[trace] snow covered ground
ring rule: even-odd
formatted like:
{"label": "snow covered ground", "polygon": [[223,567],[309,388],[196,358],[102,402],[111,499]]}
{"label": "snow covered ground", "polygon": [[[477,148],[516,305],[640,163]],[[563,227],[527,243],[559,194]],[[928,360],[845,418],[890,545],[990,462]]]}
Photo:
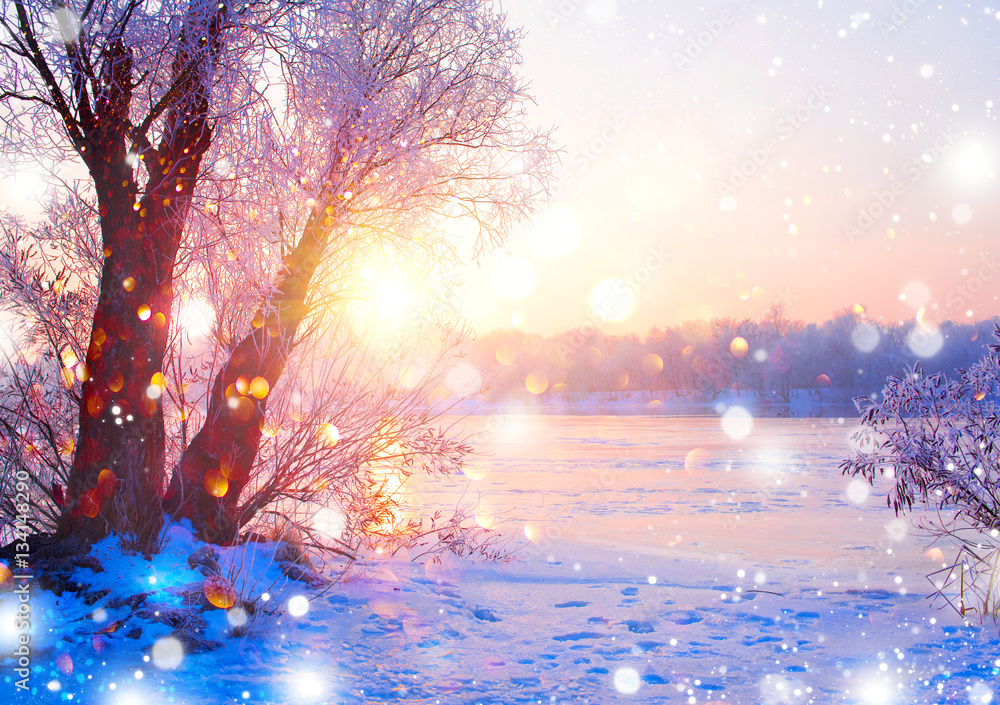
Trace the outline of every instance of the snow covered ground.
{"label": "snow covered ground", "polygon": [[[219,608],[205,611],[204,638],[224,645],[213,652],[180,655],[163,638],[173,627],[154,618],[184,601],[176,588],[203,580],[185,561],[198,546],[181,526],[172,528],[167,549],[150,562],[121,556],[110,540],[94,549],[105,571],[78,570],[77,577],[93,591],[108,588],[115,591],[89,605],[78,595],[34,593],[33,694],[17,692],[12,658],[2,662],[3,701],[133,705],[243,703],[771,703],[988,703],[1000,695],[1000,637],[992,623],[966,625],[951,608],[936,609],[924,598],[932,588],[923,577],[951,555],[929,554],[907,521],[896,521],[879,494],[840,476],[835,465],[849,450],[850,420],[748,419],[738,415],[723,419],[648,417],[480,417],[482,457],[466,469],[482,522],[509,536],[518,557],[506,563],[480,563],[454,558],[423,564],[372,555],[324,594],[282,576],[272,559],[274,545],[257,545],[245,592],[255,597],[266,591],[277,611],[244,637],[231,637],[233,614]],[[425,485],[411,489],[410,503],[448,507],[461,489]],[[12,594],[3,593],[3,651],[10,653]],[[109,604],[115,594],[149,593],[140,609]],[[223,566],[237,558],[223,551]]]}

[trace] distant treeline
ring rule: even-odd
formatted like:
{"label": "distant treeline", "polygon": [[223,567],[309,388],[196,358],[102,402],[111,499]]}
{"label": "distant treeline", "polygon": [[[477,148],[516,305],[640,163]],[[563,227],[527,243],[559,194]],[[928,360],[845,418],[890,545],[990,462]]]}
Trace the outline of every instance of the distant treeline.
{"label": "distant treeline", "polygon": [[777,402],[787,402],[793,389],[816,390],[811,396],[822,401],[847,401],[859,395],[878,395],[888,376],[902,373],[906,367],[919,362],[927,372],[953,372],[983,357],[999,318],[967,324],[945,322],[936,327],[909,322],[895,324],[869,320],[860,306],[845,309],[823,324],[808,324],[788,318],[783,307],[775,306],[760,319],[718,319],[690,321],[673,327],[653,327],[644,338],[637,335],[611,335],[598,329],[573,330],[547,337],[516,331],[496,331],[467,342],[468,361],[486,373],[496,372],[486,396],[489,401],[510,401],[555,394],[610,393],[612,400],[619,392],[643,392],[651,399],[665,397],[670,391],[696,395],[708,401],[721,391],[733,390]]}

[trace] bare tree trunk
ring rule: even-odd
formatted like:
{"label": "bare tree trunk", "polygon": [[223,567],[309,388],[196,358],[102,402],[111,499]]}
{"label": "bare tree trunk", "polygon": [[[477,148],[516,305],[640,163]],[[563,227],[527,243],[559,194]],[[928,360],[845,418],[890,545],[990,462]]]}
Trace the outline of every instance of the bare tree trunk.
{"label": "bare tree trunk", "polygon": [[[97,193],[105,258],[86,360],[87,377],[82,388],[77,450],[70,472],[64,509],[58,525],[59,536],[73,535],[90,542],[113,532],[133,535],[136,547],[148,553],[162,527],[162,512],[154,498],[162,496],[165,482],[163,412],[160,397],[163,364],[171,321],[174,265],[202,158],[212,141],[208,120],[212,67],[219,51],[226,8],[222,3],[206,14],[204,1],[193,0],[179,39],[172,70],[173,80],[163,101],[151,110],[149,125],[165,110],[167,130],[155,148],[144,137],[148,124],[132,128],[129,119],[132,95],[132,63],[130,51],[119,41],[108,53],[102,68],[98,93],[92,107],[82,67],[76,99],[81,119],[69,128],[92,176]],[[148,175],[141,199],[131,163],[139,157]],[[75,56],[72,44],[67,46],[71,59]],[[130,153],[127,144],[138,147]]]}
{"label": "bare tree trunk", "polygon": [[213,382],[205,423],[184,453],[172,477],[163,506],[176,518],[189,518],[204,540],[224,544],[232,542],[243,524],[239,498],[248,481],[257,456],[267,402],[267,393],[254,395],[248,385],[258,377],[268,384],[257,389],[272,389],[282,374],[295,341],[296,332],[306,313],[305,299],[313,276],[321,260],[330,232],[329,219],[318,206],[306,225],[300,241],[285,262],[281,280],[272,299],[270,312],[261,311],[256,319],[262,323],[236,344],[227,362]]}

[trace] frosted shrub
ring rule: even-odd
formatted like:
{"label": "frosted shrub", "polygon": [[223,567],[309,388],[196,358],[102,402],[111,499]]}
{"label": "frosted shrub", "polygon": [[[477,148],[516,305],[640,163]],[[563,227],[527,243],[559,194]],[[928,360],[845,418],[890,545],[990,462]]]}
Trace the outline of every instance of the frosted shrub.
{"label": "frosted shrub", "polygon": [[[855,400],[861,415],[862,428],[853,436],[858,448],[854,456],[841,464],[842,471],[873,483],[878,475],[895,480],[886,500],[898,515],[921,505],[927,512],[919,524],[935,541],[946,539],[959,546],[959,559],[944,580],[933,580],[939,591],[952,581],[962,586],[957,595],[960,612],[977,611],[982,615],[998,616],[993,598],[998,580],[996,568],[1000,549],[1000,497],[998,493],[998,430],[1000,422],[996,400],[1000,389],[1000,345],[992,344],[987,355],[951,379],[940,373],[927,375],[916,365],[900,377],[889,377],[878,403],[864,397]],[[976,596],[977,606],[969,606],[970,595]],[[1000,326],[993,335],[1000,340]],[[960,579],[954,570],[966,572]]]}

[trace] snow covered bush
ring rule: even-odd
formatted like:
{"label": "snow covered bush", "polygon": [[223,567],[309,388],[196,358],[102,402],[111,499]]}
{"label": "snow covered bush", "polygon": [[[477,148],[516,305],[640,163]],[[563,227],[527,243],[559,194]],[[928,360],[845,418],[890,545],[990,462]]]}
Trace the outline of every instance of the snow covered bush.
{"label": "snow covered bush", "polygon": [[[970,592],[979,598],[975,609],[982,615],[999,616],[996,602],[997,566],[1000,550],[1000,413],[996,402],[1000,395],[1000,344],[992,344],[983,358],[951,379],[942,373],[926,374],[914,365],[902,377],[889,377],[878,403],[864,396],[855,400],[861,415],[862,428],[855,434],[856,454],[842,463],[843,473],[858,476],[873,484],[880,475],[894,480],[886,502],[898,515],[922,506],[927,512],[918,523],[935,540],[946,539],[958,546],[960,554],[957,569],[968,573],[961,581],[967,594],[957,596],[963,613],[974,608],[967,607]],[[1000,325],[993,335],[1000,341]]]}

